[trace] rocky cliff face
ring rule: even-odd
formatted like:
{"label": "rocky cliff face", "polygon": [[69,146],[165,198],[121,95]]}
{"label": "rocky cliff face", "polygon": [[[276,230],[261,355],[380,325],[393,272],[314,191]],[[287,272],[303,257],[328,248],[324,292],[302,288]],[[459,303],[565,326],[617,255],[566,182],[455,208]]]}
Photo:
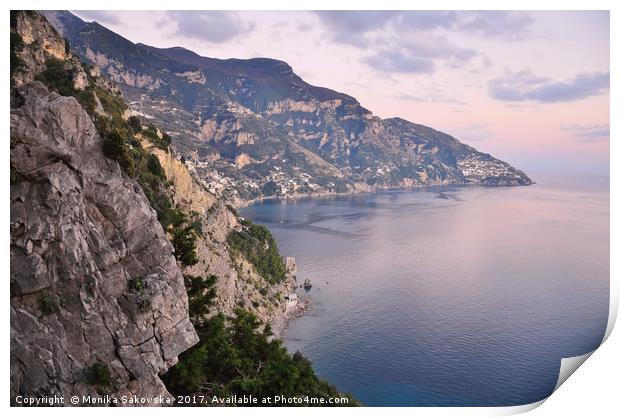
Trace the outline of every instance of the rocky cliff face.
{"label": "rocky cliff face", "polygon": [[[216,285],[218,294],[214,310],[231,316],[237,306],[242,306],[253,313],[265,323],[279,322],[286,309],[285,295],[294,290],[294,281],[289,279],[277,284],[271,283],[258,273],[255,267],[241,255],[232,251],[227,241],[229,233],[234,230],[242,230],[238,217],[224,203],[217,199],[200,184],[184,164],[171,153],[157,148],[143,140],[143,146],[150,152],[156,155],[165,171],[167,179],[173,182],[173,198],[175,202],[189,211],[197,212],[202,231],[196,242],[196,249],[198,261],[195,265],[182,268],[185,273],[195,276],[215,275],[218,279]],[[278,325],[279,330],[284,326]]]}
{"label": "rocky cliff face", "polygon": [[[188,308],[182,273],[175,261],[172,248],[154,212],[138,185],[121,171],[118,163],[106,158],[101,151],[101,139],[88,115],[74,98],[51,93],[40,83],[34,82],[14,90],[11,105],[11,394],[70,395],[90,394],[96,396],[104,389],[114,393],[150,396],[168,393],[158,376],[175,363],[177,355],[197,343],[197,337],[188,318]],[[110,380],[98,381],[91,374],[101,364],[108,369]],[[142,288],[138,290],[131,283],[140,280]]]}
{"label": "rocky cliff face", "polygon": [[[17,87],[33,80],[35,74],[36,74],[45,68],[45,63],[48,56],[63,60],[69,57],[68,45],[63,40],[51,26],[47,24],[44,17],[33,12],[11,14],[11,25],[14,29],[11,40],[11,48],[17,50],[16,56],[11,56],[11,68],[16,67],[17,71],[12,74],[12,81]],[[37,44],[37,48],[23,48],[22,45],[32,45]],[[15,39],[16,35],[20,37]],[[16,43],[20,45],[13,45]]]}
{"label": "rocky cliff face", "polygon": [[194,165],[195,170],[215,194],[237,201],[267,196],[286,196],[437,184],[526,185],[532,182],[525,174],[506,163],[476,150],[441,132],[400,119],[379,119],[352,97],[326,88],[309,85],[297,76],[288,64],[273,59],[225,60],[203,57],[183,48],[160,49],[130,42],[96,23],[88,23],[67,12],[47,12],[55,24],[70,40],[72,47],[84,59],[98,65],[121,86],[133,109],[161,124],[176,137],[175,148]]}
{"label": "rocky cliff face", "polygon": [[[65,42],[47,21],[36,12],[12,12],[11,31],[11,346],[11,399],[18,395],[105,395],[170,396],[159,377],[177,362],[177,356],[199,341],[189,318],[184,275],[217,277],[217,296],[213,312],[233,315],[235,307],[242,306],[269,324],[285,313],[284,295],[293,289],[289,280],[275,284],[265,279],[243,255],[232,250],[227,240],[230,232],[243,229],[236,214],[199,183],[183,161],[170,151],[154,145],[145,137],[145,127],[131,138],[134,149],[157,159],[166,190],[175,208],[199,222],[201,231],[196,237],[196,264],[183,265],[175,259],[172,230],[163,228],[135,172],[130,178],[120,164],[104,155],[99,127],[129,116],[118,89],[93,69],[87,70],[65,47]],[[50,91],[39,79],[70,97]]]}

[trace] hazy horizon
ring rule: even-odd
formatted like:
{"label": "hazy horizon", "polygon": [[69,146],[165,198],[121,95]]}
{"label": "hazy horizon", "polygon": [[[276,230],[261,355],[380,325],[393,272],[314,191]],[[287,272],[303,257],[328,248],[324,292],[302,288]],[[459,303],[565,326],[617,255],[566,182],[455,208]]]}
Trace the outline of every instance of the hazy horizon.
{"label": "hazy horizon", "polygon": [[133,42],[160,47],[182,46],[205,56],[220,58],[269,57],[285,61],[307,82],[349,94],[380,118],[399,117],[436,128],[484,152],[488,152],[527,172],[564,172],[609,176],[609,13],[584,11],[486,12],[420,11],[347,11],[341,12],[269,11],[73,11],[87,21],[95,20]]}

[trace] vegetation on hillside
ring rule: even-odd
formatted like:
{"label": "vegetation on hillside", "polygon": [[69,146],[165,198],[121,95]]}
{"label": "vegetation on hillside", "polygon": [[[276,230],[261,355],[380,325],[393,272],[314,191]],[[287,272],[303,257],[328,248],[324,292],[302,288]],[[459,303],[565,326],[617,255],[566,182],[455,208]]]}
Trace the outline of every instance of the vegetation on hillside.
{"label": "vegetation on hillside", "polygon": [[25,45],[21,36],[17,33],[16,29],[17,25],[17,15],[19,12],[11,9],[10,14],[10,85],[13,86],[14,84],[14,76],[15,72],[23,68],[24,64],[22,59],[17,55],[21,52]]}
{"label": "vegetation on hillside", "polygon": [[14,83],[13,76],[15,72],[23,67],[23,62],[17,53],[22,49],[24,45],[23,41],[21,37],[18,33],[12,31],[10,34],[10,64],[11,86]]}
{"label": "vegetation on hillside", "polygon": [[[232,317],[227,317],[222,314],[210,315],[210,308],[216,295],[214,288],[215,277],[211,276],[206,279],[200,277],[186,276],[190,309],[190,318],[201,340],[196,345],[180,355],[178,363],[161,377],[169,391],[175,395],[204,396],[209,400],[214,397],[225,398],[232,396],[252,395],[260,400],[281,395],[287,397],[325,399],[344,396],[327,382],[317,377],[312,368],[311,363],[298,352],[292,355],[283,347],[280,340],[267,340],[271,334],[268,326],[261,330],[262,324],[253,313],[237,307]],[[359,404],[347,394],[348,406]],[[301,401],[295,405],[307,406],[311,404]],[[199,405],[214,405],[208,402]]]}
{"label": "vegetation on hillside", "polygon": [[105,393],[114,382],[114,379],[109,369],[103,362],[97,361],[86,370],[86,382],[90,385],[95,387],[98,393],[102,394]]}
{"label": "vegetation on hillside", "polygon": [[164,132],[158,131],[158,129],[152,125],[150,125],[142,131],[143,136],[144,136],[152,143],[157,147],[167,152],[171,142],[171,138],[168,134]]}
{"label": "vegetation on hillside", "polygon": [[286,269],[278,250],[277,244],[270,231],[266,227],[255,224],[248,220],[240,220],[241,230],[234,230],[229,233],[227,240],[232,250],[241,253],[256,269],[258,273],[271,283],[274,284],[284,281],[286,274]]}

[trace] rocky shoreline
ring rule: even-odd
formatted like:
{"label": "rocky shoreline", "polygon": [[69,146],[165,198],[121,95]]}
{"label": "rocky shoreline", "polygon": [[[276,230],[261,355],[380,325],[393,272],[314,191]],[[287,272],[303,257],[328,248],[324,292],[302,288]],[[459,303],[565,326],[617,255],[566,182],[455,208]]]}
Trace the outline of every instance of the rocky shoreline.
{"label": "rocky shoreline", "polygon": [[273,335],[270,339],[278,339],[283,340],[290,324],[294,320],[307,314],[311,310],[312,306],[311,299],[306,296],[300,296],[294,305],[287,305],[284,312],[274,317],[270,324]]}
{"label": "rocky shoreline", "polygon": [[311,308],[311,299],[306,295],[299,295],[296,291],[299,287],[297,280],[297,266],[295,258],[291,257],[282,257],[286,270],[287,282],[283,285],[286,292],[284,295],[284,308],[278,311],[268,322],[271,328],[272,333],[271,340],[276,339],[283,339],[290,323],[297,318],[306,314]]}

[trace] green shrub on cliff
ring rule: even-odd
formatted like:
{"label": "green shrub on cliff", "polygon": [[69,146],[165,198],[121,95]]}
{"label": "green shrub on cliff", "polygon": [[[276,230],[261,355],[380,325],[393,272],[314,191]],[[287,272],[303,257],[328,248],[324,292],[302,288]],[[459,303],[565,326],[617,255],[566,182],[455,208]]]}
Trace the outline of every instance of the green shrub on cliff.
{"label": "green shrub on cliff", "polygon": [[128,125],[131,129],[133,133],[138,133],[142,131],[142,128],[140,119],[138,116],[132,115],[134,116],[130,116],[127,120]]}
{"label": "green shrub on cliff", "polygon": [[119,125],[121,125],[128,130],[128,126],[123,116],[128,107],[120,95],[113,94],[95,83],[91,83],[90,87],[96,94],[99,99],[104,111],[109,114],[112,119]]}
{"label": "green shrub on cliff", "polygon": [[147,159],[147,167],[148,171],[154,175],[162,181],[166,180],[165,172],[159,161],[159,160],[156,156],[152,154],[148,154]]}
{"label": "green shrub on cliff", "polygon": [[144,291],[145,287],[145,284],[141,277],[136,277],[128,281],[128,287],[131,292],[134,292],[140,294]]}
{"label": "green shrub on cliff", "polygon": [[75,96],[76,92],[73,85],[73,80],[74,72],[71,67],[65,66],[65,61],[51,57],[46,58],[46,68],[41,72],[35,76],[35,79],[42,82],[50,89],[55,91],[59,94],[65,96]]}
{"label": "green shrub on cliff", "polygon": [[58,299],[55,295],[48,293],[44,293],[39,299],[39,306],[43,314],[47,315],[55,313],[59,311],[59,304]]}
{"label": "green shrub on cliff", "polygon": [[191,225],[183,225],[185,224],[175,227],[173,232],[172,243],[175,250],[175,257],[183,264],[188,266],[195,265],[198,261],[196,253],[196,244],[197,234]]}
{"label": "green shrub on cliff", "polygon": [[[21,69],[24,65],[23,60],[19,57],[18,53],[23,49],[24,45],[23,41],[20,35],[12,30],[10,33],[10,69],[11,85],[13,85],[13,76],[15,72]],[[14,11],[11,11],[11,16],[13,16]]]}
{"label": "green shrub on cliff", "polygon": [[[61,95],[75,97],[78,101],[91,116],[95,114],[96,102],[95,95],[97,88],[94,87],[92,82],[82,90],[76,89],[74,85],[74,78],[79,69],[75,67],[75,64],[69,61],[58,59],[48,55],[45,62],[45,67],[42,71],[35,75],[35,80],[39,81],[46,85],[50,91],[54,91]],[[101,89],[101,93],[96,95],[100,98],[110,94]]]}
{"label": "green shrub on cliff", "polygon": [[240,220],[242,228],[240,231],[234,230],[229,233],[227,240],[232,250],[239,252],[251,263],[253,264],[259,274],[272,284],[282,282],[286,276],[286,269],[278,250],[277,244],[270,231],[266,227],[255,224],[248,220]]}
{"label": "green shrub on cliff", "polygon": [[[180,355],[178,363],[167,372],[162,378],[168,390],[175,395],[203,395],[210,399],[214,396],[227,397],[234,395],[252,395],[258,399],[277,396],[327,398],[343,396],[332,385],[316,376],[309,361],[298,352],[290,356],[279,339],[269,341],[270,329],[266,325],[261,331],[262,323],[255,315],[241,308],[237,308],[233,316],[229,317],[219,314],[209,317],[209,310],[215,297],[215,276],[205,279],[186,276],[190,309],[190,316],[200,340],[197,344]],[[359,405],[355,399],[348,395],[349,406]]]}
{"label": "green shrub on cliff", "polygon": [[107,366],[103,362],[97,361],[86,370],[86,379],[88,384],[97,388],[98,392],[103,392],[110,386],[114,383],[114,379]]}
{"label": "green shrub on cliff", "polygon": [[116,129],[104,138],[103,145],[103,152],[108,157],[116,160],[129,176],[133,176],[135,173],[135,162],[131,155],[129,147],[126,140],[120,130]]}
{"label": "green shrub on cliff", "polygon": [[188,295],[190,318],[193,323],[199,324],[207,320],[208,315],[210,308],[214,305],[216,296],[215,284],[217,280],[217,276],[209,275],[206,279],[200,276],[184,275],[185,287]]}
{"label": "green shrub on cliff", "polygon": [[157,147],[163,150],[167,151],[170,145],[171,141],[171,137],[167,133],[163,132],[158,132],[157,128],[151,125],[149,125],[142,133],[147,139]]}

